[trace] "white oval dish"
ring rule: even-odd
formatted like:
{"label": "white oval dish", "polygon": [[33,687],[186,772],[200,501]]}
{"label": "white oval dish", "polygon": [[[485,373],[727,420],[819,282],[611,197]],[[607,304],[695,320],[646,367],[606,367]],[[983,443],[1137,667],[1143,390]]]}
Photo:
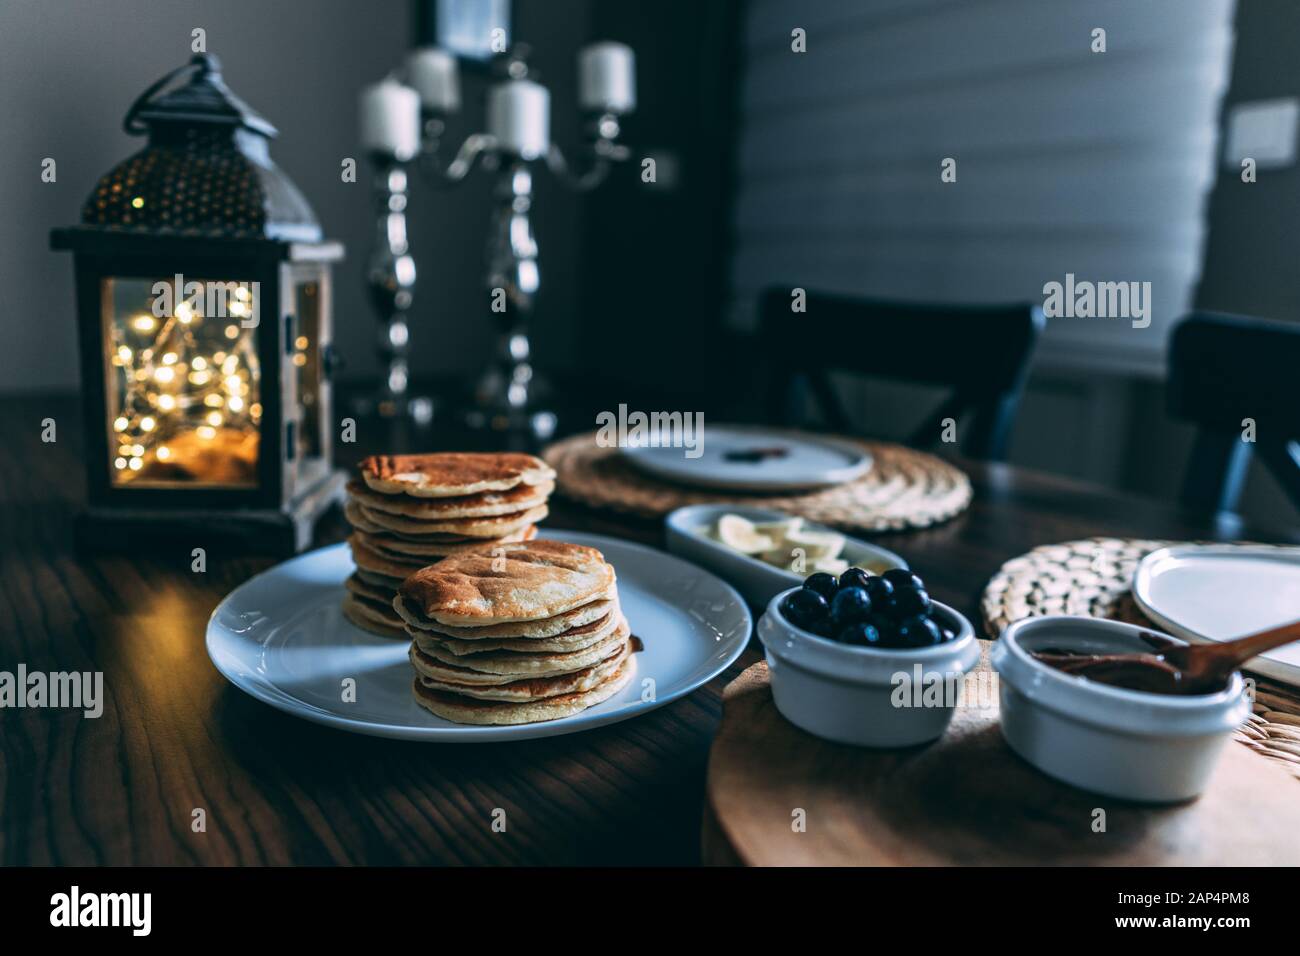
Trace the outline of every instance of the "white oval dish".
{"label": "white oval dish", "polygon": [[[726,583],[680,559],[640,545],[600,535],[548,529],[539,536],[597,547],[616,569],[621,608],[645,648],[634,656],[637,671],[631,683],[612,698],[568,718],[510,726],[472,726],[443,720],[417,705],[411,691],[413,672],[407,656],[409,642],[373,635],[351,624],[340,611],[344,581],[355,569],[346,545],[339,544],[300,555],[251,578],[228,595],[214,611],[207,628],[207,652],[219,672],[242,691],[293,716],[345,730],[374,736],[449,743],[519,740],[584,731],[633,717],[679,698],[719,675],[744,651],[752,629],[752,616],[740,595]],[[342,700],[342,680],[355,680],[355,700]]]}
{"label": "white oval dish", "polygon": [[1114,687],[1062,672],[1031,657],[1032,651],[1053,647],[1097,653],[1129,653],[1151,649],[1138,635],[1155,631],[1121,623],[1085,617],[1048,616],[1025,619],[1008,626],[992,650],[992,663],[1000,676],[1001,729],[1012,750],[1048,775],[1084,789],[1140,802],[1176,802],[1200,795],[1225,744],[1250,711],[1241,676],[1235,672],[1225,690],[1207,695],[1166,695]]}
{"label": "white oval dish", "polygon": [[[687,448],[674,446],[667,441],[662,446],[643,443],[622,445],[620,451],[628,462],[645,473],[665,481],[706,488],[770,493],[812,490],[852,481],[866,473],[872,465],[872,456],[861,445],[846,439],[800,431],[748,425],[703,425],[698,457],[687,457]],[[778,448],[785,454],[752,462],[729,460],[728,455],[748,450]]]}
{"label": "white oval dish", "polygon": [[[793,517],[788,513],[752,506],[720,504],[703,504],[678,508],[665,518],[666,545],[669,551],[712,571],[736,587],[749,602],[758,608],[765,607],[774,594],[801,584],[805,576],[767,563],[755,557],[739,552],[708,536],[707,532],[723,514],[735,514],[754,522],[773,522]],[[853,565],[869,564],[878,567],[907,569],[909,565],[901,556],[884,548],[846,535],[842,556]],[[829,531],[833,529],[805,521],[804,527],[809,530]]]}
{"label": "white oval dish", "polygon": [[970,621],[950,607],[934,602],[935,618],[958,634],[955,639],[935,647],[913,649],[871,648],[844,645],[796,627],[785,619],[777,605],[794,587],[773,597],[756,630],[765,648],[773,697],[779,711],[795,725],[819,737],[841,743],[878,748],[908,747],[937,739],[946,730],[956,705],[950,694],[945,694],[942,705],[916,706],[925,687],[937,681],[949,683],[954,692],[962,675],[978,662],[980,650]]}

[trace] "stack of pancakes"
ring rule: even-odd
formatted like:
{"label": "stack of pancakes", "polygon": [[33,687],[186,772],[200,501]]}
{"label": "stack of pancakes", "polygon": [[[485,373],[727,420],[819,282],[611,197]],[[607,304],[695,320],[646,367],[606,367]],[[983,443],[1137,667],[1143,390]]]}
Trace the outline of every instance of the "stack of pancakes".
{"label": "stack of pancakes", "polygon": [[547,516],[547,499],[554,486],[555,472],[537,457],[514,453],[438,453],[416,455],[372,456],[360,462],[360,479],[349,483],[345,514],[354,531],[348,540],[357,570],[346,582],[348,593],[343,606],[344,614],[359,627],[384,636],[407,637],[392,604],[399,584],[409,575],[448,556],[530,540],[537,534],[535,524]]}
{"label": "stack of pancakes", "polygon": [[413,688],[418,703],[440,717],[461,723],[498,725],[536,722],[570,716],[613,696],[632,679],[633,638],[618,603],[614,570],[596,549],[557,541],[543,540],[502,545],[495,554],[484,552],[455,555],[411,575],[401,584],[394,604],[413,640],[409,655],[417,673]]}

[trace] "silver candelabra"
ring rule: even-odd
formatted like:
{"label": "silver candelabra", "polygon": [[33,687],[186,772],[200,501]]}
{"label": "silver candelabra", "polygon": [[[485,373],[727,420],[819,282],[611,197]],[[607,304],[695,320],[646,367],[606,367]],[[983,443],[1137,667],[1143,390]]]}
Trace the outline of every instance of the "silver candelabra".
{"label": "silver candelabra", "polygon": [[[454,58],[435,48],[414,51],[407,65],[407,78],[419,97],[419,149],[411,159],[424,177],[442,186],[454,186],[480,166],[496,176],[486,260],[485,283],[496,324],[494,350],[477,383],[465,420],[471,427],[521,433],[542,441],[554,432],[557,417],[539,403],[539,382],[533,367],[529,327],[540,280],[538,245],[531,224],[534,173],[543,166],[576,192],[593,189],[606,179],[612,163],[628,159],[629,149],[618,141],[621,115],[632,111],[635,99],[632,52],[621,44],[601,43],[586,47],[579,55],[580,105],[586,114],[582,143],[572,164],[549,136],[549,93],[527,64],[528,48],[518,43],[493,63],[496,80],[487,93],[487,131],[468,134],[448,162],[444,142],[450,116],[460,110],[459,88]],[[389,103],[370,104],[374,119],[392,122],[364,131],[375,164],[380,225],[368,275],[373,301],[382,321],[380,352],[388,373],[380,398],[386,408],[418,414],[428,401],[408,398],[407,350],[409,335],[406,319],[414,291],[415,271],[406,243],[405,205],[407,160],[401,154],[413,152],[408,133],[409,96],[400,102],[395,93]],[[363,97],[363,125],[368,105]]]}

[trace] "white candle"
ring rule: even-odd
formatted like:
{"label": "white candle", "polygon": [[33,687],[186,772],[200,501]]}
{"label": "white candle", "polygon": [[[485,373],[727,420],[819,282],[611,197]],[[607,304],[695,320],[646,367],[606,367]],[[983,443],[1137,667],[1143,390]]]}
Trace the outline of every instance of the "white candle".
{"label": "white candle", "polygon": [[389,78],[364,89],[360,96],[360,136],[363,146],[369,150],[389,154],[402,162],[411,159],[418,151],[420,135],[419,96],[416,91]]}
{"label": "white candle", "polygon": [[549,149],[549,90],[530,80],[509,80],[489,89],[487,100],[487,130],[496,140],[501,149],[515,153],[525,159],[534,159],[547,153]]}
{"label": "white candle", "polygon": [[579,53],[579,102],[584,109],[626,114],[635,108],[636,95],[634,51],[629,47],[617,42],[599,42],[583,48]]}
{"label": "white candle", "polygon": [[416,90],[425,109],[451,113],[457,111],[460,105],[460,91],[456,57],[438,47],[425,47],[413,51],[408,58],[406,64],[409,85]]}

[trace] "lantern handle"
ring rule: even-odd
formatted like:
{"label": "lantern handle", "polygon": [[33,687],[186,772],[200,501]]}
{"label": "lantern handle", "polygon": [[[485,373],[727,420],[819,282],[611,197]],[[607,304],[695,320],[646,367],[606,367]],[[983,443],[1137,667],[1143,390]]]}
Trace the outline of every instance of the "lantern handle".
{"label": "lantern handle", "polygon": [[184,74],[197,70],[205,72],[218,72],[219,68],[215,58],[208,54],[200,53],[194,55],[189,62],[172,70],[156,81],[140,94],[129,109],[123,120],[123,130],[131,135],[141,135],[149,131],[147,124],[135,121],[138,114],[160,90]]}

